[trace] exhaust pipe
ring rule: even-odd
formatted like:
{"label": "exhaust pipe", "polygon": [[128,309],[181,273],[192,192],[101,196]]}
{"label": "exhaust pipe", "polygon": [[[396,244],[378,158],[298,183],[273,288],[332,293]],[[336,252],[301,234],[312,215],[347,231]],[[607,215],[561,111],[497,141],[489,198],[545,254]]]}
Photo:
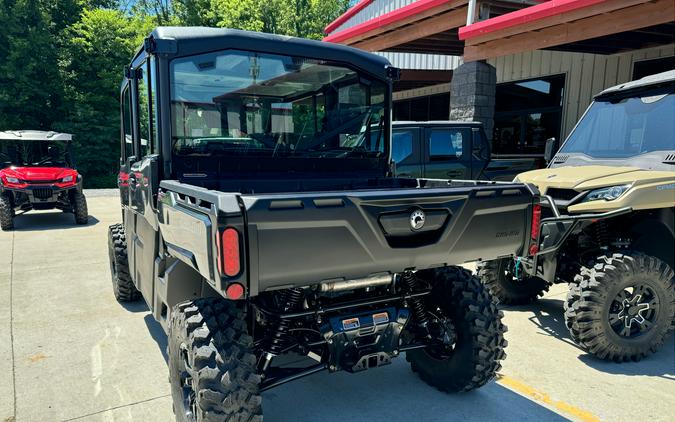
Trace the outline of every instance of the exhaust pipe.
{"label": "exhaust pipe", "polygon": [[348,280],[344,280],[330,281],[320,284],[320,292],[333,292],[357,289],[362,288],[383,285],[387,285],[392,283],[394,275],[390,274],[385,274],[383,275],[379,275],[363,278]]}

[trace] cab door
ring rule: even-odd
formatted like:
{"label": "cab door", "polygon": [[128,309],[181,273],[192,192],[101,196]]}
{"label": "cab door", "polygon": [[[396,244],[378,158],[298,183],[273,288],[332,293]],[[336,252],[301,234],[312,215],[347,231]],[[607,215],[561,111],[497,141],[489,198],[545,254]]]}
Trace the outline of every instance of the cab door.
{"label": "cab door", "polygon": [[128,188],[129,192],[129,206],[133,229],[127,239],[130,268],[135,285],[151,308],[154,288],[154,262],[157,255],[158,236],[158,221],[155,202],[158,189],[159,173],[158,164],[157,101],[157,91],[154,85],[156,73],[156,61],[151,57],[135,67],[132,101],[135,126],[134,148],[137,152],[134,160],[129,162]]}
{"label": "cab door", "polygon": [[485,170],[490,163],[491,155],[491,148],[482,128],[478,127],[474,127],[472,130],[471,155],[471,179],[476,180],[486,180]]}
{"label": "cab door", "polygon": [[131,95],[131,88],[129,79],[125,79],[121,89],[120,98],[121,127],[120,130],[120,168],[118,174],[117,180],[123,211],[123,220],[126,216],[124,210],[128,209],[129,205],[129,175],[131,163],[135,161],[132,127],[133,121]]}
{"label": "cab door", "polygon": [[392,159],[396,165],[396,177],[419,178],[423,177],[423,170],[421,148],[420,138],[419,133],[421,129],[413,127],[409,128],[392,128]]}
{"label": "cab door", "polygon": [[471,149],[466,150],[465,144],[471,145],[472,135],[470,128],[466,127],[431,127],[425,129],[424,140],[423,145],[425,158],[424,173],[424,178],[437,179],[471,179]]}

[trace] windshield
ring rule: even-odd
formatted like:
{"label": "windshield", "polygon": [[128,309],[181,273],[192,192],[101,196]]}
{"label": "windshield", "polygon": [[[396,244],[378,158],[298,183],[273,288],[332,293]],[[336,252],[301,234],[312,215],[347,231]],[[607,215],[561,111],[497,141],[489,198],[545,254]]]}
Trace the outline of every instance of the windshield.
{"label": "windshield", "polygon": [[581,153],[594,158],[627,158],[654,151],[668,151],[675,150],[675,96],[671,87],[667,90],[654,91],[647,93],[643,96],[599,101],[594,102],[560,150],[561,153]]}
{"label": "windshield", "polygon": [[175,59],[171,65],[172,79],[171,90],[172,132],[173,152],[178,155],[221,155],[275,157],[301,156],[306,157],[379,157],[386,153],[381,128],[385,123],[385,83],[338,64],[304,58],[232,50]]}
{"label": "windshield", "polygon": [[42,166],[63,167],[67,166],[70,159],[67,149],[67,144],[60,142],[36,141],[4,141],[0,143],[0,167],[17,166]]}

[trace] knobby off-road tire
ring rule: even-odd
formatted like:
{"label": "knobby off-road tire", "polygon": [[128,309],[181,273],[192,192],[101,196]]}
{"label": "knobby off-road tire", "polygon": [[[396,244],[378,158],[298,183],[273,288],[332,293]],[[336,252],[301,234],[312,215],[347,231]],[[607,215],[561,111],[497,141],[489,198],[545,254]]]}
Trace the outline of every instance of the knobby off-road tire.
{"label": "knobby off-road tire", "polygon": [[486,286],[490,292],[501,304],[510,305],[518,305],[530,303],[548,291],[550,284],[538,277],[533,277],[521,276],[518,280],[513,273],[514,262],[514,258],[503,258],[501,259],[479,263],[477,271],[477,275]]}
{"label": "knobby off-road tire", "polygon": [[426,299],[428,309],[440,308],[444,315],[448,316],[455,328],[457,337],[454,348],[446,358],[440,359],[425,349],[417,349],[406,352],[406,358],[411,364],[412,370],[418,374],[422,380],[442,391],[449,392],[468,391],[482,386],[495,377],[496,373],[501,367],[500,361],[504,359],[506,355],[504,350],[507,344],[504,334],[507,330],[501,320],[503,315],[496,307],[495,303],[485,286],[467,270],[452,268],[418,271],[417,276],[433,282],[432,292]]}
{"label": "knobby off-road tire", "polygon": [[262,400],[259,390],[261,377],[256,370],[257,359],[253,351],[253,339],[248,333],[244,312],[232,302],[217,298],[205,298],[180,304],[174,307],[170,321],[168,347],[170,380],[172,391],[174,412],[178,421],[262,421]]}
{"label": "knobby off-road tire", "polygon": [[128,264],[127,247],[124,228],[122,224],[110,225],[108,242],[109,256],[113,290],[116,299],[120,302],[131,302],[140,299],[140,293],[136,288],[131,278]]}
{"label": "knobby off-road tire", "polygon": [[9,198],[5,196],[0,196],[0,228],[4,231],[10,231],[14,229],[13,216],[14,218],[14,212]]}
{"label": "knobby off-road tire", "polygon": [[83,225],[88,223],[88,210],[87,205],[86,198],[82,192],[76,192],[73,196],[73,210],[76,224]]}
{"label": "knobby off-road tire", "polygon": [[620,362],[632,360],[637,361],[658,350],[675,323],[675,273],[667,264],[657,258],[635,252],[599,257],[592,268],[583,268],[575,278],[575,283],[571,284],[565,304],[565,321],[573,340],[586,351],[600,358]]}

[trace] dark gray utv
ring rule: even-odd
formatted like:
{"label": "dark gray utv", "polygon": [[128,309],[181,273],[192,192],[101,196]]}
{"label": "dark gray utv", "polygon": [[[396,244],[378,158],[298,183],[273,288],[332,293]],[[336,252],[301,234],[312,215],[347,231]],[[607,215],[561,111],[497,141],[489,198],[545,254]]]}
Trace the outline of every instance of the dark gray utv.
{"label": "dark gray utv", "polygon": [[[307,40],[224,29],[196,28],[158,28],[148,37],[126,71],[120,94],[122,115],[120,186],[123,223],[110,227],[109,243],[114,292],[121,302],[143,297],[168,336],[168,359],[175,414],[178,420],[262,420],[261,391],[323,370],[355,372],[385,365],[403,352],[422,380],[444,391],[467,391],[481,386],[494,377],[504,356],[504,325],[488,291],[459,263],[525,253],[529,246],[534,192],[525,184],[393,178],[390,158],[392,81],[399,73],[383,58],[351,48]],[[308,363],[290,367],[279,364],[283,354],[304,355]]]}

